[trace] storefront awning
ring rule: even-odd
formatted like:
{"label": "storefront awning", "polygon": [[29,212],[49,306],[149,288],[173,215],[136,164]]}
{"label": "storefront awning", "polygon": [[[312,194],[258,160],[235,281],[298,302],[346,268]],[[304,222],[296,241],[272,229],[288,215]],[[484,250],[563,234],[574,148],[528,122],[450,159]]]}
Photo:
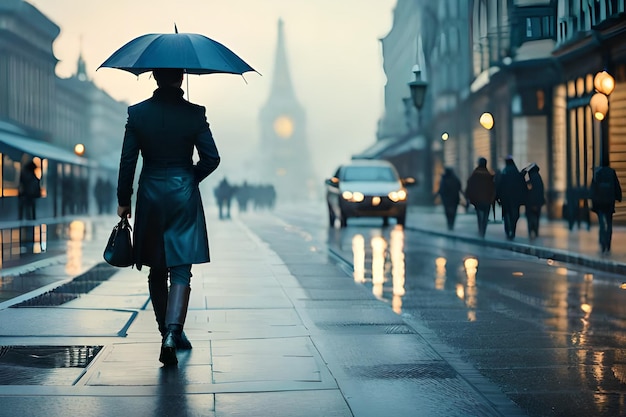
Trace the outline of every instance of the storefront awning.
{"label": "storefront awning", "polygon": [[25,153],[34,157],[69,163],[77,165],[87,165],[89,160],[78,156],[72,152],[67,150],[43,141],[20,135],[8,131],[0,130],[0,153],[6,153],[10,155],[18,153]]}
{"label": "storefront awning", "polygon": [[378,141],[374,144],[360,153],[352,156],[352,159],[382,159],[396,156],[413,151],[417,151],[425,148],[426,141],[424,136],[418,135],[399,140],[395,138],[383,139]]}

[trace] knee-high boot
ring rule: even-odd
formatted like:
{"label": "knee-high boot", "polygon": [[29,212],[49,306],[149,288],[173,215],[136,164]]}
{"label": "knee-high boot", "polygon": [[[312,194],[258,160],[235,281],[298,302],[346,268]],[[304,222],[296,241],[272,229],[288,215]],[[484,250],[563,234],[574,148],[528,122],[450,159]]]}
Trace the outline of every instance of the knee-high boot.
{"label": "knee-high boot", "polygon": [[169,293],[166,316],[167,332],[163,339],[159,361],[166,365],[174,365],[178,363],[176,355],[176,351],[177,345],[181,343],[180,341],[187,313],[190,294],[190,287],[186,285],[174,284],[170,286]]}
{"label": "knee-high boot", "polygon": [[[159,331],[163,339],[167,333],[166,316],[168,301],[168,293],[167,276],[160,278],[150,276],[153,278],[149,280],[149,290],[152,304]],[[176,339],[177,349],[182,350],[187,350],[192,349],[192,345],[186,336],[184,332],[182,332],[180,337]]]}

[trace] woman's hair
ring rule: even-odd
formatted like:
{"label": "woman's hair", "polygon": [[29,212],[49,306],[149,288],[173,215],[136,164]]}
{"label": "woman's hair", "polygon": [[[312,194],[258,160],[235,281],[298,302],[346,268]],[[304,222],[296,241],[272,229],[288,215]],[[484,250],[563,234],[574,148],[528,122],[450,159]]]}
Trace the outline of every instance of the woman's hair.
{"label": "woman's hair", "polygon": [[153,70],[153,75],[156,81],[158,86],[164,86],[173,84],[182,80],[183,74],[184,73],[183,69],[173,68],[164,68],[162,69],[157,69]]}

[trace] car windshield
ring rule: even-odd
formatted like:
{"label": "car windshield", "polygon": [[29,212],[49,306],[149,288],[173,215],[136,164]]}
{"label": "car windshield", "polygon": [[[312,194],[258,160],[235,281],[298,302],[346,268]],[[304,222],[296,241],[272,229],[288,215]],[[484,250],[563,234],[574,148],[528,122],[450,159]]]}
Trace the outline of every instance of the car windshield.
{"label": "car windshield", "polygon": [[347,167],[344,172],[343,179],[345,181],[384,181],[389,182],[398,180],[397,179],[392,169],[388,167]]}

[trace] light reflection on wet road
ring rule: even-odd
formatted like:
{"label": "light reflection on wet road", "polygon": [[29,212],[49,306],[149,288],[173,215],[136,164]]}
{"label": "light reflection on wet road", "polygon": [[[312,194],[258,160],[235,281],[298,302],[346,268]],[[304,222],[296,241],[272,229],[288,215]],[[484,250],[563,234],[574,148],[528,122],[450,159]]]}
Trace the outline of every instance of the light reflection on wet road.
{"label": "light reflection on wet road", "polygon": [[288,213],[279,213],[282,218],[326,243],[331,252],[350,266],[355,281],[368,286],[376,297],[389,303],[390,307],[408,320],[417,320],[436,333],[438,339],[456,350],[485,376],[497,383],[508,396],[532,415],[593,416],[626,415],[626,291],[620,288],[621,278],[607,273],[483,246],[453,241],[391,226],[385,227],[376,219],[354,220],[346,229],[327,229],[322,218],[301,216],[292,218]]}
{"label": "light reflection on wet road", "polygon": [[[48,285],[65,280],[69,276],[75,276],[84,270],[83,243],[90,239],[93,233],[93,223],[82,220],[74,220],[69,222],[46,223],[26,222],[20,225],[6,227],[0,230],[0,303],[41,288]],[[63,260],[64,268],[58,268],[61,255],[65,255]],[[38,268],[28,266],[37,262]]]}

